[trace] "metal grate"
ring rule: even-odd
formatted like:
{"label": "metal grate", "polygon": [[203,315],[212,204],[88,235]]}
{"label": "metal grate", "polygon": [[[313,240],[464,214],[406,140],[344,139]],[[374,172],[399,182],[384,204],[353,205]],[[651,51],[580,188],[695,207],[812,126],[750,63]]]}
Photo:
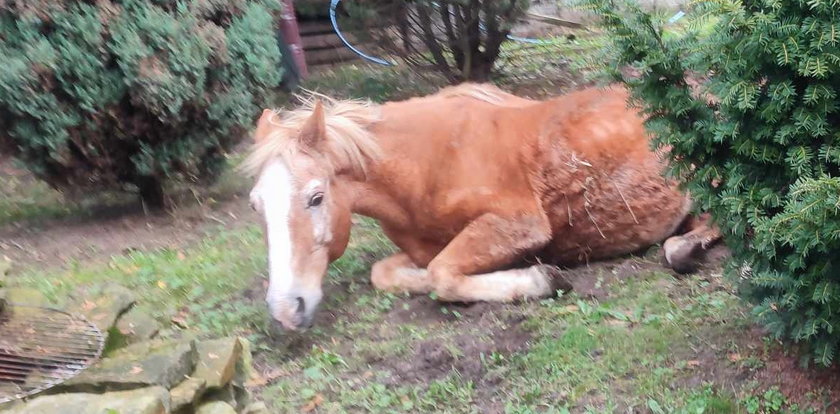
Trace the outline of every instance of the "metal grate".
{"label": "metal grate", "polygon": [[104,347],[105,337],[99,329],[85,318],[55,309],[24,305],[7,304],[0,312],[0,403],[22,398],[47,389],[75,376],[95,362],[99,358]]}

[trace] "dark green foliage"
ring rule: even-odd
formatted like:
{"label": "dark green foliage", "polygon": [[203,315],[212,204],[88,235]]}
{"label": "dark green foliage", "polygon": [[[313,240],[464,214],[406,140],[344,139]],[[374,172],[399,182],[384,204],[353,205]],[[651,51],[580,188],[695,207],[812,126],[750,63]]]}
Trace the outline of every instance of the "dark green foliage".
{"label": "dark green foliage", "polygon": [[0,150],[16,155],[34,174],[57,187],[77,189],[136,189],[152,204],[162,203],[162,183],[167,179],[195,182],[214,178],[223,164],[225,152],[241,139],[271,91],[280,84],[282,72],[273,14],[280,10],[277,0],[118,0],[91,2],[68,0],[0,3],[0,56],[4,56],[0,76]]}
{"label": "dark green foliage", "polygon": [[602,0],[583,0],[584,6],[600,15],[612,41],[606,52],[610,76],[630,86],[635,101],[649,117],[648,126],[658,147],[670,147],[671,173],[682,180],[700,208],[712,212],[734,255],[729,271],[739,279],[742,294],[756,304],[754,310],[775,336],[805,343],[816,363],[830,365],[840,342],[840,139],[840,0],[718,0],[697,3],[688,14],[693,23],[683,30],[646,13],[633,4]]}

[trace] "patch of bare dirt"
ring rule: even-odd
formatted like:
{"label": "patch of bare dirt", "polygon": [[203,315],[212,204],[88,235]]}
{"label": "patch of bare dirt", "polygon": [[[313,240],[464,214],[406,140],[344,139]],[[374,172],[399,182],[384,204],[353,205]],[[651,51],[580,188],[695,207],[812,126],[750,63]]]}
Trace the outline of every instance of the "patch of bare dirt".
{"label": "patch of bare dirt", "polygon": [[[793,353],[785,353],[777,348],[769,354],[765,362],[764,368],[756,373],[753,378],[759,382],[764,389],[778,386],[789,401],[796,403],[802,407],[808,407],[816,409],[824,409],[828,412],[840,412],[840,366],[836,366],[830,369],[825,369],[813,367],[805,368],[800,364],[799,357]],[[823,393],[822,397],[809,394],[817,389]]]}
{"label": "patch of bare dirt", "polygon": [[[445,342],[433,339],[421,342],[416,346],[412,355],[406,359],[369,361],[374,365],[386,369],[392,373],[391,379],[394,384],[417,383],[425,383],[444,378],[452,371],[458,372],[464,381],[472,381],[479,387],[492,385],[493,378],[488,378],[484,375],[487,370],[486,364],[494,354],[507,356],[527,349],[532,335],[520,326],[520,321],[514,321],[502,327],[494,326],[482,331],[489,333],[489,339],[469,334],[459,334]],[[491,384],[484,384],[488,380]]]}
{"label": "patch of bare dirt", "polygon": [[0,255],[6,256],[16,263],[30,265],[35,264],[48,267],[60,267],[73,260],[101,260],[134,250],[146,250],[168,247],[176,248],[197,241],[210,229],[221,225],[227,228],[236,228],[256,221],[247,203],[234,194],[231,198],[211,206],[194,204],[163,213],[147,213],[138,205],[121,205],[98,209],[88,218],[58,219],[36,224],[12,225],[0,229]]}
{"label": "patch of bare dirt", "polygon": [[[148,250],[167,247],[178,248],[200,239],[211,228],[221,226],[236,228],[255,222],[256,218],[244,197],[248,189],[244,188],[228,194],[203,194],[183,193],[174,197],[172,209],[164,212],[148,212],[138,203],[133,200],[122,202],[110,202],[88,209],[81,215],[24,222],[13,223],[0,227],[0,257],[7,257],[17,264],[22,266],[35,265],[46,267],[60,267],[71,261],[89,261],[106,260],[112,256],[135,250]],[[36,180],[28,172],[15,168],[9,158],[0,158],[0,180],[13,178],[25,184]]]}
{"label": "patch of bare dirt", "polygon": [[801,408],[812,408],[819,412],[837,412],[840,407],[840,366],[826,369],[813,366],[805,367],[801,364],[801,355],[792,344],[773,343],[769,345],[763,341],[768,333],[758,325],[746,329],[741,335],[733,336],[729,330],[716,331],[713,327],[707,332],[696,333],[703,344],[692,349],[675,350],[675,359],[687,362],[686,375],[673,387],[700,389],[706,384],[714,384],[719,390],[738,390],[749,384],[756,386],[752,394],[759,394],[771,388],[777,388],[783,393],[790,404],[796,404]]}

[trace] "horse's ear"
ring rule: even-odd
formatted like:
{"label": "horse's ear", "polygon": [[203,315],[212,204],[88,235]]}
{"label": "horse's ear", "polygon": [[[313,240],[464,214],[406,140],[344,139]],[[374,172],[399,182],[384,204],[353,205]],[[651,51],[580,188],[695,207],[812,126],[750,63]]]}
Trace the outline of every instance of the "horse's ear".
{"label": "horse's ear", "polygon": [[265,139],[269,134],[271,130],[271,119],[275,113],[269,109],[264,109],[257,123],[257,125],[253,135],[255,142],[259,143]]}
{"label": "horse's ear", "polygon": [[326,138],[326,127],[324,109],[321,101],[316,101],[313,110],[312,114],[303,126],[300,133],[299,138],[300,142],[306,147],[311,148],[317,148]]}

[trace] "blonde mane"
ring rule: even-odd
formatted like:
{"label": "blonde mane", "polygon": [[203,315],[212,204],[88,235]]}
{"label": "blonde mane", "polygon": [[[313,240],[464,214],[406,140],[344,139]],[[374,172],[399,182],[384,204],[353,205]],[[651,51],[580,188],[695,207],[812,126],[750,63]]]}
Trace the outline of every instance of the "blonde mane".
{"label": "blonde mane", "polygon": [[435,95],[442,98],[463,97],[467,97],[495,105],[504,105],[504,96],[508,94],[496,86],[489,84],[463,83],[458,85],[443,88]]}
{"label": "blonde mane", "polygon": [[367,165],[369,160],[377,160],[381,158],[381,149],[368,127],[380,119],[378,107],[369,101],[353,100],[337,100],[315,92],[307,91],[305,95],[297,96],[303,102],[298,109],[287,111],[273,110],[269,119],[273,130],[263,139],[254,145],[249,155],[240,167],[242,171],[251,176],[257,176],[269,161],[279,158],[286,159],[306,149],[300,148],[295,139],[299,131],[312,114],[316,101],[321,101],[324,109],[326,130],[327,150],[324,154],[334,171],[342,167],[353,169],[363,175],[367,174]]}
{"label": "blonde mane", "polygon": [[[337,100],[313,91],[305,91],[304,95],[298,95],[301,105],[298,109],[287,111],[273,110],[269,122],[273,129],[269,134],[252,148],[251,152],[240,167],[241,171],[250,176],[257,176],[269,161],[279,158],[288,159],[301,150],[294,139],[297,133],[311,115],[316,101],[321,101],[324,106],[328,149],[326,153],[327,159],[334,171],[342,166],[367,175],[368,161],[381,159],[381,149],[368,127],[380,119],[379,107],[369,101],[355,100]],[[435,94],[415,99],[468,97],[494,105],[503,106],[510,95],[493,85],[485,84],[464,83],[459,85],[443,88]]]}

